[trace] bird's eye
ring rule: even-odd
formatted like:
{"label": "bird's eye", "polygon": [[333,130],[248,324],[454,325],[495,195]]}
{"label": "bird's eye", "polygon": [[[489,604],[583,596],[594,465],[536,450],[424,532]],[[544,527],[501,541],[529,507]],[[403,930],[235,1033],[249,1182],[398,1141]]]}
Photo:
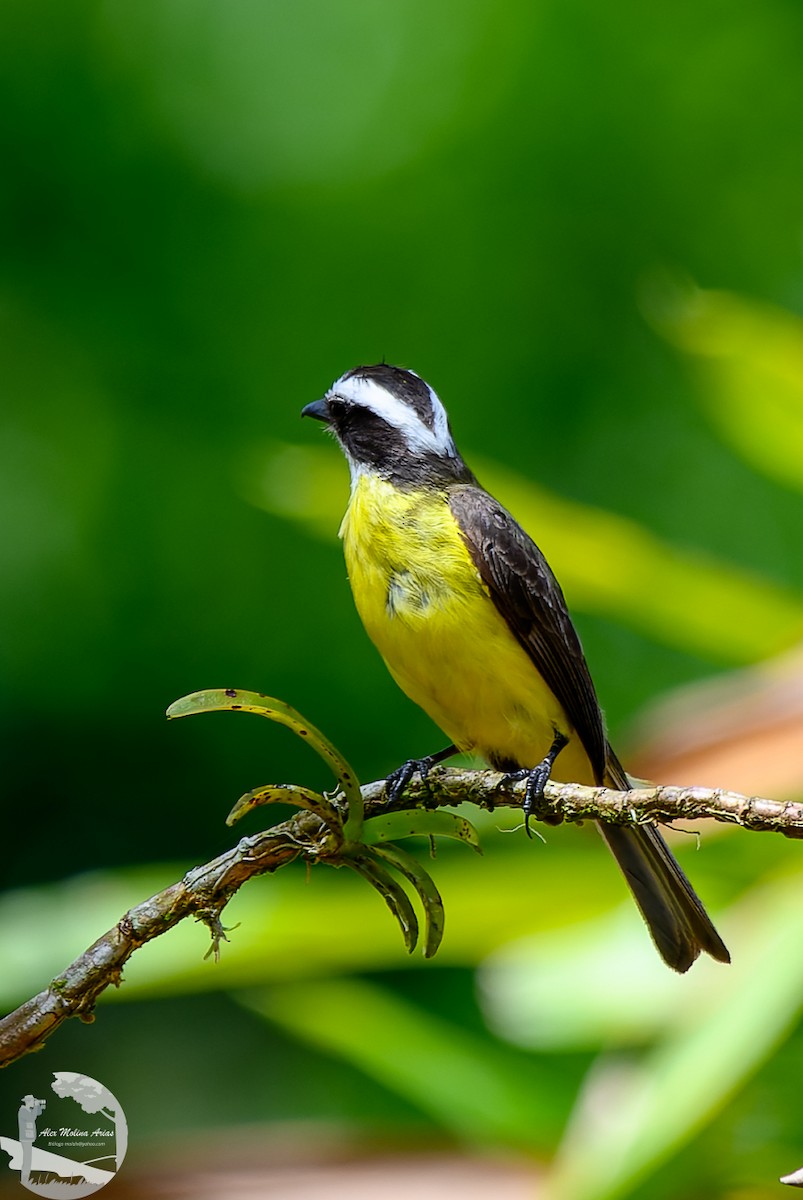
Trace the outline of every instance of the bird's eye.
{"label": "bird's eye", "polygon": [[331,416],[335,419],[342,418],[348,411],[351,406],[349,402],[339,397],[335,396],[328,399],[328,406]]}

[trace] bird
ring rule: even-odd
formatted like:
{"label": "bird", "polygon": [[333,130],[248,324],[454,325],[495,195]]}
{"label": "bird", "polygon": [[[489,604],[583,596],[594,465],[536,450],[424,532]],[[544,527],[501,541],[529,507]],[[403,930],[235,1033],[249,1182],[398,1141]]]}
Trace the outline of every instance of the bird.
{"label": "bird", "polygon": [[[455,446],[447,413],[436,392],[414,371],[384,363],[356,367],[342,375],[322,397],[302,408],[302,415],[323,422],[343,451],[350,470],[351,493],[340,530],[353,597],[364,626],[401,690],[425,711],[451,742],[437,754],[407,761],[387,778],[391,794],[398,795],[417,769],[424,776],[434,764],[457,752],[472,752],[509,778],[525,779],[525,825],[548,779],[627,790],[633,785],[607,739],[602,712],[587,663],[561,589],[542,552],[513,516],[479,483]],[[693,888],[654,823],[599,824],[599,828],[622,871],[662,959],[674,971],[686,972],[702,951],[721,962],[730,962],[730,955]]]}

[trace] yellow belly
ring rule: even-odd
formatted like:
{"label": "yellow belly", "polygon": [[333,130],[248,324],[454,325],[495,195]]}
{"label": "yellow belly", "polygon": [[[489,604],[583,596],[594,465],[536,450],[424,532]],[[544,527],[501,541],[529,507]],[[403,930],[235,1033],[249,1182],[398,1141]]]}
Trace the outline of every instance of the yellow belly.
{"label": "yellow belly", "polygon": [[562,708],[502,618],[481,581],[443,494],[398,490],[374,475],[363,475],[357,482],[341,529],[348,572],[358,611],[367,631],[402,690],[425,711],[459,748],[487,757],[508,759],[522,766],[534,766],[547,752],[558,729],[571,739],[555,763],[554,779],[594,783],[589,761]]}

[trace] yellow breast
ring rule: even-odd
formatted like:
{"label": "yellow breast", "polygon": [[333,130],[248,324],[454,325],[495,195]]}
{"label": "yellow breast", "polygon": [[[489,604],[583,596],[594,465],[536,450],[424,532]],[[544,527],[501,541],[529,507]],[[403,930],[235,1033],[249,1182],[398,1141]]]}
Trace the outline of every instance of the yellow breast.
{"label": "yellow breast", "polygon": [[341,529],[350,582],[360,617],[397,683],[460,748],[533,766],[547,753],[557,728],[571,737],[570,744],[558,758],[554,778],[593,783],[589,762],[561,707],[499,613],[474,566],[443,492],[400,490],[375,475],[365,474],[357,480]]}

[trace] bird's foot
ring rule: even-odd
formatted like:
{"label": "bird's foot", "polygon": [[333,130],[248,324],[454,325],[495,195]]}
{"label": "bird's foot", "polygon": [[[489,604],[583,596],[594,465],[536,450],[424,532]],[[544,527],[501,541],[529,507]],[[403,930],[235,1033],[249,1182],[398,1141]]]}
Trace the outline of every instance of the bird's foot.
{"label": "bird's foot", "polygon": [[529,821],[539,803],[544,799],[545,788],[550,779],[551,772],[558,754],[568,743],[568,737],[556,731],[551,748],[542,761],[532,768],[519,769],[506,774],[500,782],[500,788],[526,779],[525,794],[523,807],[525,831],[528,837],[532,837]]}
{"label": "bird's foot", "polygon": [[393,805],[400,799],[411,780],[416,773],[420,776],[422,783],[426,784],[428,776],[433,767],[457,752],[456,747],[450,746],[434,754],[417,759],[408,760],[389,774],[386,778],[385,785],[386,797],[388,805]]}
{"label": "bird's foot", "polygon": [[498,790],[503,790],[511,785],[526,780],[525,795],[523,806],[525,831],[528,837],[533,837],[528,823],[538,803],[543,799],[545,786],[548,781],[552,764],[548,759],[544,759],[536,767],[520,769],[506,773],[500,781]]}

